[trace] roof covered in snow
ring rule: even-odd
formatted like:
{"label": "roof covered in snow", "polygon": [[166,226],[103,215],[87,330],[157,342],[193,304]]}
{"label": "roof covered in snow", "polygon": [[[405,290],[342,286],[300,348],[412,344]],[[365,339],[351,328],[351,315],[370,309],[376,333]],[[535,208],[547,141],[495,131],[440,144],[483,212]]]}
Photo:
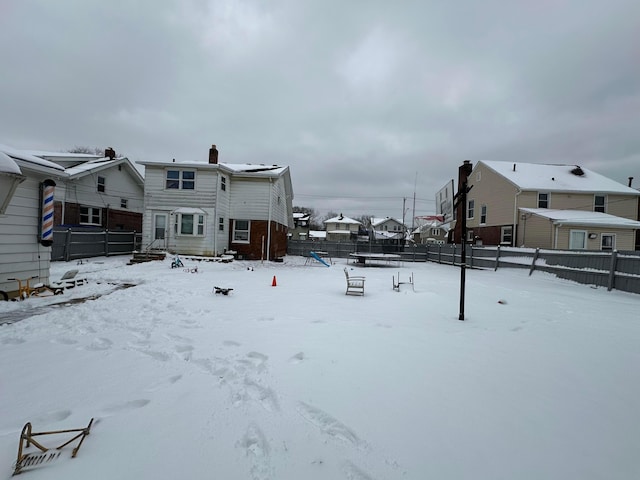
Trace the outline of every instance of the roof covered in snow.
{"label": "roof covered in snow", "polygon": [[576,210],[556,210],[540,208],[520,208],[520,211],[530,213],[550,220],[556,225],[566,225],[598,227],[626,229],[640,229],[640,221],[636,221],[599,212]]}
{"label": "roof covered in snow", "polygon": [[39,170],[56,170],[62,173],[64,169],[59,165],[53,162],[40,158],[25,151],[17,149],[1,144],[0,145],[0,152],[4,153],[19,163],[26,168],[33,168]]}
{"label": "roof covered in snow", "polygon": [[485,165],[507,179],[522,190],[578,192],[592,192],[639,195],[638,191],[606,177],[586,168],[575,165],[561,165],[539,164],[512,162],[490,161],[483,160],[478,162],[476,168],[481,164]]}
{"label": "roof covered in snow", "polygon": [[322,223],[335,223],[352,224],[356,224],[361,225],[362,223],[354,219],[344,216],[340,215],[326,220]]}
{"label": "roof covered in snow", "polygon": [[0,173],[21,174],[21,170],[14,160],[6,154],[0,151]]}
{"label": "roof covered in snow", "polygon": [[161,166],[165,167],[174,166],[205,169],[213,169],[221,167],[237,174],[245,174],[271,176],[279,176],[289,168],[285,166],[258,164],[249,164],[213,163],[204,162],[182,161],[164,161],[146,160],[144,161],[138,161],[139,164],[147,166]]}

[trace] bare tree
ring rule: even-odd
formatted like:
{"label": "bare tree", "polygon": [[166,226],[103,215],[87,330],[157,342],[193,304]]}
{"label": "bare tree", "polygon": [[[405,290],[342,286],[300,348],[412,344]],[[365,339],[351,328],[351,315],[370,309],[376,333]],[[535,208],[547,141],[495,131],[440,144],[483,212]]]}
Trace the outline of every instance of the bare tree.
{"label": "bare tree", "polygon": [[75,153],[95,155],[102,156],[104,155],[104,149],[102,149],[97,147],[79,146],[77,145],[67,151],[70,153]]}

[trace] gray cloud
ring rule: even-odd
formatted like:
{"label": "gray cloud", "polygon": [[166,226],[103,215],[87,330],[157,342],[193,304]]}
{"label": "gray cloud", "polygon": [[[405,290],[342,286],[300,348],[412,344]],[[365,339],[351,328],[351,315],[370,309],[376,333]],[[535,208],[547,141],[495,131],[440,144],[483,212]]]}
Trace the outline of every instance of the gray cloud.
{"label": "gray cloud", "polygon": [[115,4],[90,0],[69,0],[53,3],[43,0],[10,0],[0,5],[0,40],[6,47],[0,53],[0,142],[20,148],[64,150],[76,145],[111,146],[135,160],[162,158],[206,161],[209,144],[219,145],[221,161],[290,164],[296,204],[353,215],[368,214],[400,217],[416,196],[416,214],[434,213],[434,192],[456,175],[463,159],[480,159],[581,164],[626,184],[628,175],[640,179],[640,84],[640,4],[632,0],[507,2],[493,0],[465,2],[382,2],[211,0],[145,0]]}

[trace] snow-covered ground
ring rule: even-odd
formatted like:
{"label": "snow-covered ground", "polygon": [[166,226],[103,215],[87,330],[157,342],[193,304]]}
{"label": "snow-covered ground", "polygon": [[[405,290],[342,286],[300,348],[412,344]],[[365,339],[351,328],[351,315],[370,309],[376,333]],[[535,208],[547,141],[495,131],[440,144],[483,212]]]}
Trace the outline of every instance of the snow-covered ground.
{"label": "snow-covered ground", "polygon": [[[59,459],[24,475],[34,479],[254,479],[258,480],[509,479],[640,479],[640,296],[575,284],[536,271],[530,278],[527,270],[467,271],[466,322],[459,321],[459,269],[433,263],[361,268],[348,265],[354,274],[366,275],[366,296],[345,296],[345,259],[328,268],[316,263],[306,266],[302,257],[286,257],[284,263],[236,262],[225,264],[184,260],[187,269],[170,269],[170,260],[127,266],[128,257],[93,259],[83,265],[53,263],[52,278],[59,278],[67,270],[78,267],[91,281],[60,296],[0,303],[0,318],[28,317],[0,328],[0,479],[12,476],[21,428],[29,420],[35,431],[80,428],[95,418],[91,432],[73,460],[68,446]],[[399,292],[392,290],[392,278],[399,273],[402,281],[414,274],[415,292],[406,286]],[[99,295],[96,299],[44,308],[52,303]],[[234,288],[229,296],[212,294],[214,286]],[[117,288],[124,283],[137,284],[130,288]]]}

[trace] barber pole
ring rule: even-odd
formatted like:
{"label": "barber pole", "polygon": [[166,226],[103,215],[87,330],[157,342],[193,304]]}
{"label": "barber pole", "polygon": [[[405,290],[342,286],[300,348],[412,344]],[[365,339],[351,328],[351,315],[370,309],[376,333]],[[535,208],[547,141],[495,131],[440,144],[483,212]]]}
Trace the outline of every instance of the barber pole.
{"label": "barber pole", "polygon": [[56,183],[52,180],[48,179],[41,183],[42,199],[41,212],[42,210],[41,222],[40,243],[44,246],[51,246],[53,242],[54,205],[54,190]]}

